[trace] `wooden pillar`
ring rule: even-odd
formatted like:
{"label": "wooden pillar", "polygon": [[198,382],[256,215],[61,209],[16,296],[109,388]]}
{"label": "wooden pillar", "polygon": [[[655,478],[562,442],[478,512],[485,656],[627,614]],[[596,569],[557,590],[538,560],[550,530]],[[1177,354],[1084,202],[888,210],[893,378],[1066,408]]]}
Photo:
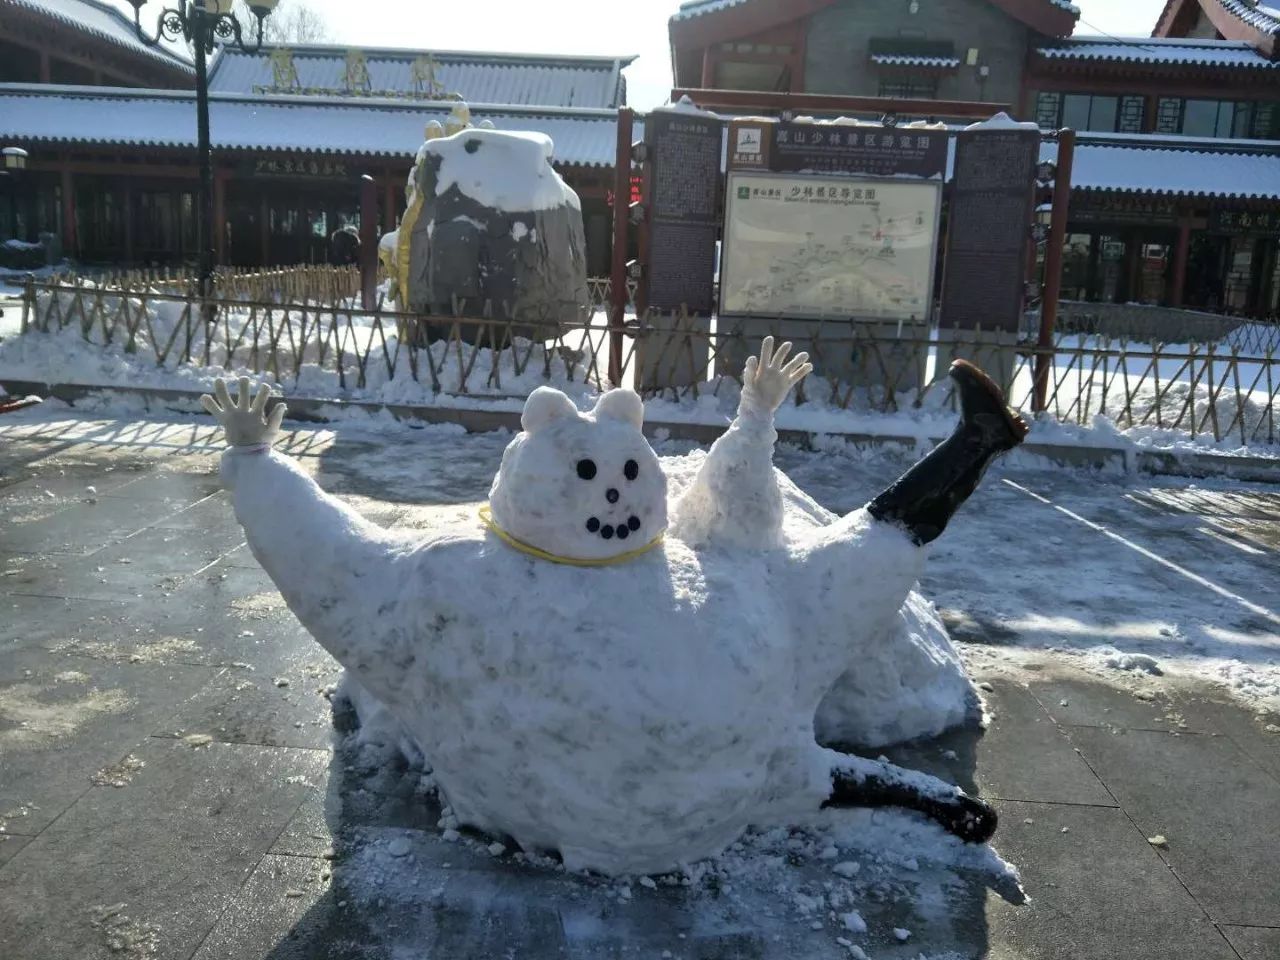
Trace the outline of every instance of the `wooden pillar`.
{"label": "wooden pillar", "polygon": [[78,256],[78,241],[76,225],[76,216],[74,183],[72,174],[69,168],[62,168],[61,177],[62,241],[66,256],[74,257]]}
{"label": "wooden pillar", "polygon": [[712,48],[708,45],[703,50],[701,79],[700,86],[704,89],[710,89],[715,87],[715,63],[712,54]]}
{"label": "wooden pillar", "polygon": [[1126,244],[1125,257],[1125,288],[1120,295],[1119,302],[1137,302],[1141,300],[1142,258],[1142,238],[1139,229],[1130,230],[1125,239]]}
{"label": "wooden pillar", "polygon": [[51,61],[49,51],[43,49],[40,51],[39,70],[40,82],[46,84],[51,83]]}
{"label": "wooden pillar", "polygon": [[134,185],[131,178],[124,178],[122,189],[122,215],[124,231],[124,251],[126,263],[132,264],[136,261],[135,240],[135,204]]}
{"label": "wooden pillar", "polygon": [[214,265],[224,265],[226,261],[226,237],[227,231],[226,208],[226,193],[227,177],[224,171],[215,171],[213,196],[215,241],[214,248]]}
{"label": "wooden pillar", "polygon": [[384,186],[383,232],[386,233],[395,230],[398,222],[398,197],[395,174],[389,172],[385,177]]}
{"label": "wooden pillar", "polygon": [[630,212],[630,178],[632,163],[632,138],[634,126],[634,115],[630,107],[620,107],[618,111],[613,195],[613,234],[610,276],[611,284],[610,326],[608,370],[609,381],[614,388],[622,385],[625,318],[628,296],[627,290],[628,272],[627,268]]}
{"label": "wooden pillar", "polygon": [[1142,133],[1153,133],[1156,129],[1158,110],[1159,97],[1153,93],[1145,97],[1143,121],[1142,128]]}
{"label": "wooden pillar", "polygon": [[1070,210],[1071,191],[1076,135],[1072,129],[1059,130],[1050,234],[1046,251],[1045,280],[1042,298],[1041,325],[1037,342],[1038,350],[1035,359],[1035,375],[1033,399],[1033,410],[1038,413],[1046,409],[1048,386],[1053,359],[1051,353],[1061,293],[1065,242]]}
{"label": "wooden pillar", "polygon": [[270,264],[270,213],[268,199],[266,190],[260,188],[259,195],[260,249],[259,265],[265,266]]}
{"label": "wooden pillar", "polygon": [[378,266],[378,218],[376,182],[372,176],[365,174],[360,179],[360,237],[359,260],[361,283],[362,309],[366,311],[374,310],[376,305],[377,270]]}
{"label": "wooden pillar", "polygon": [[1168,300],[1170,307],[1180,307],[1184,304],[1185,289],[1191,237],[1191,222],[1189,218],[1183,216],[1179,221],[1179,232],[1174,254],[1174,261]]}

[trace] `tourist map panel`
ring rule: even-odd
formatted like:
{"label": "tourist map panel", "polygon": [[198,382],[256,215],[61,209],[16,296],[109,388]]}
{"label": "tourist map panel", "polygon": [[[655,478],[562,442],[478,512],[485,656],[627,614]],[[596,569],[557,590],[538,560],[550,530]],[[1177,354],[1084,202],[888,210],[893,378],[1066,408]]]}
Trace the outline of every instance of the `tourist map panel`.
{"label": "tourist map panel", "polygon": [[732,173],[729,177],[721,287],[721,311],[726,314],[771,316],[928,319],[932,298],[940,192],[938,183],[880,179]]}

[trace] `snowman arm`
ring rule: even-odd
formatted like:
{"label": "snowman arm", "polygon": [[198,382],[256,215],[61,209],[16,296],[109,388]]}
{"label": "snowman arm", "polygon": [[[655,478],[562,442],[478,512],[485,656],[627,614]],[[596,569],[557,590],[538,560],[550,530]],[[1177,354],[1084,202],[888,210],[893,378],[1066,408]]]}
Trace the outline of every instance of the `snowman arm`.
{"label": "snowman arm", "polygon": [[692,483],[676,504],[674,527],[679,537],[692,545],[720,540],[737,546],[772,547],[780,543],[783,505],[772,462],[776,433],[771,418],[740,413],[726,433],[716,440]]}
{"label": "snowman arm", "polygon": [[318,642],[374,692],[383,696],[401,687],[404,671],[396,663],[410,645],[395,614],[398,599],[406,595],[421,554],[401,537],[384,530],[323,490],[290,458],[270,450],[231,447],[222,457],[221,473],[251,551],[279,589],[289,607]]}
{"label": "snowman arm", "polygon": [[773,415],[791,390],[812,368],[803,352],[787,363],[791,343],[785,343],[774,353],[772,337],[765,338],[759,357],[749,357],[743,377],[743,389],[737,416],[727,432],[715,441],[699,473],[676,507],[676,533],[687,542],[696,544],[717,540],[737,546],[767,548],[781,544],[783,502],[772,463],[777,436]]}

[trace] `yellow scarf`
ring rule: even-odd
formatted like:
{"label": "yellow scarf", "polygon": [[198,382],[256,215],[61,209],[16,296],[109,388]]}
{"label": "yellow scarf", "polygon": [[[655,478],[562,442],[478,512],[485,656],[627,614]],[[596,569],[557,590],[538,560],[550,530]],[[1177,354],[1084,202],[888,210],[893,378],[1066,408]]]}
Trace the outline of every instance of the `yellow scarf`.
{"label": "yellow scarf", "polygon": [[549,561],[555,563],[580,567],[602,567],[620,564],[640,556],[662,543],[665,536],[665,531],[658,534],[653,540],[641,547],[612,557],[595,559],[583,559],[558,556],[521,541],[504,530],[493,520],[490,507],[486,504],[480,507],[479,516],[485,527],[494,533],[504,542],[518,551],[535,558]]}

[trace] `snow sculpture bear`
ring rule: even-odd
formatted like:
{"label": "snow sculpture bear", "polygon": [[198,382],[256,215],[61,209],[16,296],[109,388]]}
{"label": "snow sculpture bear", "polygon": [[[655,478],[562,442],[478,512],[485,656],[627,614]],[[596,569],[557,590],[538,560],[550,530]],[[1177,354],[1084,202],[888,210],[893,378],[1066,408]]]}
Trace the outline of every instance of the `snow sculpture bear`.
{"label": "snow sculpture bear", "polygon": [[774,411],[810,366],[766,340],[760,359],[748,362],[738,418],[715,444],[676,506],[665,540],[666,480],[641,431],[641,400],[626,391],[609,392],[585,415],[554,390],[535,391],[494,483],[486,522],[455,522],[417,543],[373,525],[321,490],[293,462],[269,450],[283,408],[265,419],[266,388],[251,401],[247,379],[234,403],[223,383],[205,405],[224,423],[231,444],[222,469],[251,548],[302,623],[397,720],[431,763],[439,787],[461,823],[512,838],[525,849],[560,852],[567,866],[611,873],[662,872],[721,851],[751,825],[786,823],[829,805],[903,805],[922,812],[969,841],[987,840],[996,824],[988,806],[935,778],[820,748],[814,738],[814,712],[857,648],[891,633],[922,566],[922,545],[937,536],[993,458],[1019,443],[1027,430],[982,373],[962,362],[952,369],[962,399],[963,419],[953,436],[865,508],[829,523],[788,524],[772,461]]}

